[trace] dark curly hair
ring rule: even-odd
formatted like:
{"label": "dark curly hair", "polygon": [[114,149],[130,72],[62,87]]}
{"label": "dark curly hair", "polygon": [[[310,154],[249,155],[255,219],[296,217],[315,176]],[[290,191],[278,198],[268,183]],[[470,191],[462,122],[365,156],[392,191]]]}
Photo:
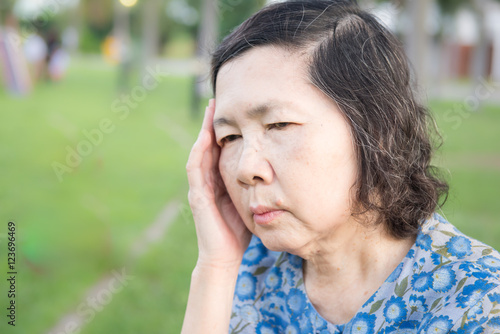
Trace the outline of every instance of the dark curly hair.
{"label": "dark curly hair", "polygon": [[[435,125],[427,109],[418,102],[413,89],[410,70],[406,56],[398,39],[372,15],[360,9],[356,1],[340,0],[293,0],[270,5],[259,11],[229,34],[212,54],[212,83],[215,94],[218,72],[224,64],[256,47],[270,45],[282,47],[289,51],[306,53],[308,57],[309,80],[319,89],[336,103],[350,125],[354,138],[358,161],[358,181],[355,187],[355,203],[352,215],[359,216],[368,212],[375,213],[376,223],[384,223],[388,232],[396,238],[407,238],[416,235],[421,223],[446,201],[449,186],[438,177],[437,171],[430,163],[434,148],[431,130],[435,130]],[[443,194],[444,200],[440,205],[439,201]]]}

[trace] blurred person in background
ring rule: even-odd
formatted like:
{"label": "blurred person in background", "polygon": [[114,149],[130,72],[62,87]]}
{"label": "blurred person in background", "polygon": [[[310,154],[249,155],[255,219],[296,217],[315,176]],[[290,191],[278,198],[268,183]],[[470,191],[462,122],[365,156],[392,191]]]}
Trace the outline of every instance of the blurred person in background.
{"label": "blurred person in background", "polygon": [[62,45],[65,50],[69,53],[72,54],[78,50],[78,48],[80,40],[78,30],[74,27],[71,26],[64,29],[62,36]]}
{"label": "blurred person in background", "polygon": [[38,82],[43,76],[46,69],[46,60],[48,52],[47,44],[46,44],[44,39],[37,33],[33,33],[27,37],[24,43],[24,51],[26,59],[30,66],[30,70],[32,79],[34,83]]}
{"label": "blurred person in background", "polygon": [[198,239],[199,257],[193,273],[182,333],[366,333],[494,333],[500,331],[500,254],[492,248],[463,234],[437,213],[449,189],[430,164],[435,148],[431,138],[433,122],[427,109],[416,100],[406,56],[398,40],[370,14],[349,0],[292,0],[270,5],[254,15],[226,37],[213,54],[211,75],[215,99],[210,101],[198,139],[192,149],[187,166],[189,197]]}
{"label": "blurred person in background", "polygon": [[46,58],[47,74],[49,80],[54,81],[60,81],[64,76],[66,72],[69,65],[69,55],[62,46],[60,39],[59,33],[55,30],[51,30],[47,35],[46,41],[48,50]]}
{"label": "blurred person in background", "polygon": [[24,56],[21,37],[19,33],[19,27],[17,18],[12,15],[8,15],[6,21],[5,27],[0,27],[0,58],[1,68],[0,73],[2,74],[7,90],[12,94],[22,96],[27,94],[31,91],[32,85],[26,60]]}

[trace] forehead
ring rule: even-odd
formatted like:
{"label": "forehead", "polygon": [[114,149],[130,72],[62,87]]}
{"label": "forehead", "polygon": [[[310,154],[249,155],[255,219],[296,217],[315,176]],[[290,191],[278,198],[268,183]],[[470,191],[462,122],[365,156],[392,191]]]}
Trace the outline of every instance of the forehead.
{"label": "forehead", "polygon": [[265,46],[252,49],[241,56],[224,64],[218,74],[216,86],[216,116],[227,116],[234,112],[256,108],[260,106],[271,106],[273,110],[288,105],[296,103],[298,94],[312,84],[308,80],[305,59],[282,48],[270,46]]}

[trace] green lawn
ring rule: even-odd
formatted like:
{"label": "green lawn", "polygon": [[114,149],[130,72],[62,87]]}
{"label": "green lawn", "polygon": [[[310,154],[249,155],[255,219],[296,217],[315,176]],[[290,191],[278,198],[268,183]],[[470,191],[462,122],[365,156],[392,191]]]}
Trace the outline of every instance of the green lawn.
{"label": "green lawn", "polygon": [[[465,233],[493,246],[500,250],[500,126],[500,109],[498,105],[485,105],[480,111],[459,113],[455,111],[460,102],[434,102],[430,104],[445,140],[441,151],[436,158],[436,164],[442,167],[450,184],[450,195],[444,209],[447,218]],[[459,121],[458,115],[464,115]]]}
{"label": "green lawn", "polygon": [[[17,255],[17,305],[17,325],[15,329],[7,328],[4,314],[0,323],[0,333],[45,333],[54,326],[63,315],[76,310],[90,310],[82,304],[90,287],[114,270],[121,271],[124,266],[132,277],[124,289],[112,295],[112,301],[94,314],[80,333],[179,333],[188,290],[190,274],[197,252],[193,225],[186,206],[187,184],[184,167],[201,119],[192,122],[189,117],[191,82],[188,78],[165,77],[125,119],[120,119],[120,113],[114,113],[112,105],[120,96],[116,90],[116,72],[95,60],[77,60],[63,83],[39,85],[34,93],[26,99],[13,98],[0,90],[0,227],[0,261],[6,263],[6,242],[7,222],[13,219],[17,225],[18,248]],[[448,177],[451,184],[451,194],[444,210],[446,217],[465,232],[500,249],[500,207],[498,198],[500,193],[500,114],[498,107],[488,106],[464,119],[458,127],[445,115],[453,106],[453,102],[433,102],[431,106],[446,137],[443,153],[437,156],[436,162],[449,170]],[[170,227],[166,237],[133,262],[128,258],[133,244],[171,200],[180,200],[182,212]],[[53,169],[53,162],[65,163],[68,146],[74,149],[86,139],[83,130],[90,131],[98,128],[103,119],[107,119],[112,130],[102,136],[102,141],[88,149],[89,153],[76,168],[63,174],[61,183]],[[7,304],[5,279],[0,279],[0,307]]]}
{"label": "green lawn", "polygon": [[[189,119],[190,79],[166,77],[158,88],[148,93],[147,97],[124,119],[112,111],[112,103],[121,96],[116,90],[116,73],[99,62],[85,60],[72,68],[66,80],[62,83],[40,85],[28,99],[15,99],[0,92],[0,167],[2,171],[0,197],[1,233],[7,233],[7,220],[15,220],[18,231],[18,324],[17,333],[44,333],[55,325],[61,316],[76,309],[85,297],[88,289],[102,277],[126,265],[130,274],[136,277],[122,292],[113,295],[113,301],[94,317],[81,333],[99,333],[178,332],[188,288],[190,271],[197,255],[192,223],[185,215],[178,218],[165,239],[136,261],[129,263],[128,258],[132,244],[155,219],[169,201],[179,198],[184,204],[187,191],[184,167],[189,153],[165,128],[181,128],[186,132],[181,139],[192,145],[199,126]],[[77,168],[62,175],[62,183],[58,179],[52,167],[54,161],[65,164],[68,145],[74,149],[86,138],[82,132],[95,130],[105,117],[114,125],[113,131],[103,135],[102,143],[93,147]],[[4,268],[6,238],[2,235],[0,257]],[[0,300],[3,306],[7,300],[2,278]],[[4,320],[0,324],[0,334],[6,329]]]}

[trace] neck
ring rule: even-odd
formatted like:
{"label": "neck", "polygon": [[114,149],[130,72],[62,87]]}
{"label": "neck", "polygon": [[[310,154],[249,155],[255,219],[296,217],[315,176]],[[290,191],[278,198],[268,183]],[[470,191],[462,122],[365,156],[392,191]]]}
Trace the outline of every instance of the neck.
{"label": "neck", "polygon": [[[392,237],[385,232],[382,224],[375,228],[368,228],[360,224],[352,223],[351,228],[343,231],[338,231],[308,247],[307,251],[299,255],[304,258],[304,279],[307,292],[311,301],[322,315],[333,323],[344,323],[351,319],[366,301],[382,284],[403,259],[416,239],[409,239],[399,240]],[[335,314],[331,314],[332,305],[324,301],[333,299],[341,302],[342,308],[336,307]]]}
{"label": "neck", "polygon": [[326,276],[330,280],[335,277],[343,277],[347,274],[356,276],[360,278],[371,278],[374,272],[390,270],[388,267],[396,267],[401,261],[414,243],[415,239],[397,239],[388,234],[382,224],[375,227],[366,226],[353,222],[347,226],[341,227],[306,247],[300,255],[307,263],[306,273],[311,272],[318,276]]}

